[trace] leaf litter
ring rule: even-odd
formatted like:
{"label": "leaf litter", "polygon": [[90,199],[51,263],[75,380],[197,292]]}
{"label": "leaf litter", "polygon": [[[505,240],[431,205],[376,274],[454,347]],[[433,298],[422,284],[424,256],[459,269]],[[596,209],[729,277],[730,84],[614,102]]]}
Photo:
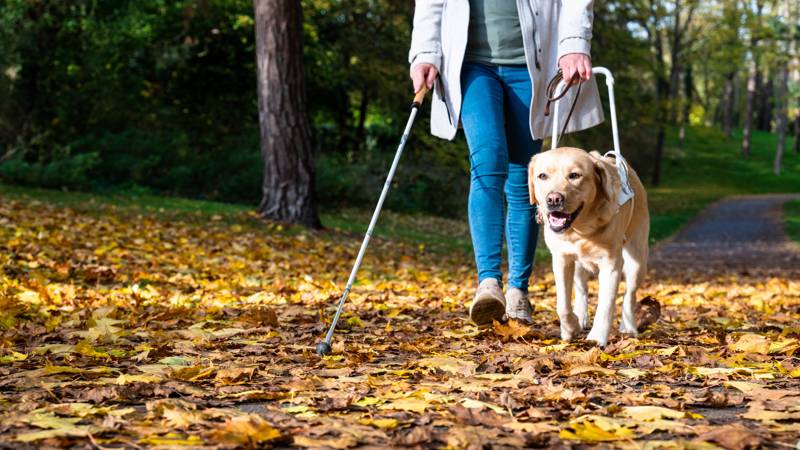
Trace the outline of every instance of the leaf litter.
{"label": "leaf litter", "polygon": [[800,430],[800,281],[789,274],[775,273],[770,277],[712,275],[650,280],[644,288],[639,321],[650,324],[638,338],[615,335],[604,350],[580,340],[560,342],[553,280],[547,268],[539,267],[530,290],[535,309],[533,327],[512,321],[478,329],[465,316],[474,283],[469,255],[426,251],[421,247],[376,238],[349,301],[330,356],[320,358],[312,351],[328,325],[359,242],[346,233],[286,230],[245,215],[209,221],[207,214],[149,214],[114,206],[60,207],[32,200],[0,200],[0,447],[127,448],[131,447],[222,448],[306,447],[343,449],[363,447],[480,448],[603,446],[634,448],[748,448],[796,446]]}

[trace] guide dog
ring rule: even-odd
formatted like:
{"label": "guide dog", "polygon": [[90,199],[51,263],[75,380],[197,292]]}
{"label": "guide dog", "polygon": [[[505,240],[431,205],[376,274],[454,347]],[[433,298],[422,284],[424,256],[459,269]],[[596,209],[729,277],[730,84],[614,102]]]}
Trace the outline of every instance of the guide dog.
{"label": "guide dog", "polygon": [[[646,275],[648,254],[649,216],[646,193],[643,185],[633,170],[628,167],[628,179],[635,196],[619,206],[618,201],[622,188],[614,158],[601,156],[597,151],[589,153],[577,148],[563,147],[534,155],[528,167],[530,202],[537,207],[537,222],[545,224],[544,237],[552,256],[552,263],[557,293],[557,311],[560,321],[561,338],[567,342],[588,326],[588,297],[587,284],[590,275],[599,273],[599,299],[592,327],[586,338],[602,346],[607,345],[614,318],[615,302],[621,275],[624,274],[626,284],[620,330],[623,334],[637,335],[636,318],[636,293]],[[571,299],[574,284],[574,306]]]}

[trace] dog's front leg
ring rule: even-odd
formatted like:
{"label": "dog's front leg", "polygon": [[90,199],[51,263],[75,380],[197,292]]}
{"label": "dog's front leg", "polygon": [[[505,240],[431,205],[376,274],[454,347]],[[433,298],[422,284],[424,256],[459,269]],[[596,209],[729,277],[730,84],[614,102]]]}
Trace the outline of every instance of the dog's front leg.
{"label": "dog's front leg", "polygon": [[605,346],[608,342],[609,335],[614,319],[615,302],[621,274],[622,258],[617,258],[600,264],[599,275],[599,282],[598,305],[591,330],[587,336],[587,340],[595,341],[601,347]]}
{"label": "dog's front leg", "polygon": [[574,278],[574,294],[573,310],[578,319],[581,331],[582,330],[586,329],[588,325],[588,281],[591,273],[582,263],[576,263]]}
{"label": "dog's front leg", "polygon": [[561,340],[569,341],[573,339],[576,333],[580,332],[580,325],[577,317],[572,310],[571,298],[572,294],[573,279],[575,267],[575,260],[571,258],[554,254],[553,257],[553,268],[557,294],[557,313],[560,320]]}

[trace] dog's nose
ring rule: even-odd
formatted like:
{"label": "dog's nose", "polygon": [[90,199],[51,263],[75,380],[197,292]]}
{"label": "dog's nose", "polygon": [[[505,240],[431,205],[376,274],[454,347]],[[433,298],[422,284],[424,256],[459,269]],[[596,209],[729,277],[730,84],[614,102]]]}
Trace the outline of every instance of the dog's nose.
{"label": "dog's nose", "polygon": [[548,209],[555,210],[561,210],[564,206],[564,197],[561,193],[555,192],[550,192],[546,197],[546,201]]}

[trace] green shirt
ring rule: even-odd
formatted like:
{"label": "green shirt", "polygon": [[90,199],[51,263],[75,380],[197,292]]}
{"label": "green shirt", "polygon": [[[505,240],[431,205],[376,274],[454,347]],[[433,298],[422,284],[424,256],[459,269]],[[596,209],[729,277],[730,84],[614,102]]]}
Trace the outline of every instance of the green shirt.
{"label": "green shirt", "polygon": [[470,16],[467,47],[464,61],[495,65],[522,65],[526,64],[524,49],[519,16],[517,9],[516,0],[469,0],[470,10]]}

